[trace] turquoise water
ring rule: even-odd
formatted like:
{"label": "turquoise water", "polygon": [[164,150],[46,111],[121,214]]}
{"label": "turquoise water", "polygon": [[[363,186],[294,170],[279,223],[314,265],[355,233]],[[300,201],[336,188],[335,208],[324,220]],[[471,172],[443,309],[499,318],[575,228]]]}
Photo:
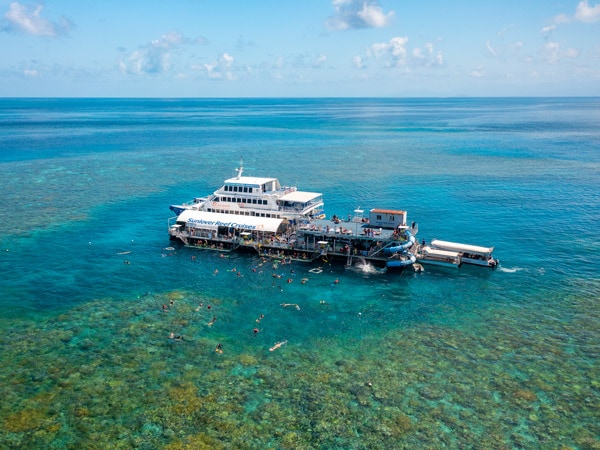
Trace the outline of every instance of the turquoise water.
{"label": "turquoise water", "polygon": [[[7,448],[496,448],[600,448],[600,274],[598,222],[600,218],[600,99],[226,99],[220,100],[0,99],[0,242],[1,362],[0,443]],[[409,221],[419,222],[419,238],[438,238],[494,247],[502,265],[495,271],[472,267],[449,269],[426,267],[425,273],[390,273],[324,264],[322,274],[310,273],[311,264],[276,265],[252,255],[221,255],[172,245],[167,234],[168,205],[210,193],[233,173],[243,155],[246,175],[274,176],[303,190],[324,192],[326,213],[345,216],[357,207],[407,209]]]}

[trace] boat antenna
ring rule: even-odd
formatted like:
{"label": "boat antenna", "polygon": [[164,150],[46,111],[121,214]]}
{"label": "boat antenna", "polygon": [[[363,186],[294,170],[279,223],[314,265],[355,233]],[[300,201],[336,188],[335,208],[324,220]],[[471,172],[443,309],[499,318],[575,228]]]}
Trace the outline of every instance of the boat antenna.
{"label": "boat antenna", "polygon": [[236,168],[237,173],[237,177],[235,178],[239,179],[242,175],[243,169],[243,157],[241,157],[240,160],[240,167],[238,168]]}

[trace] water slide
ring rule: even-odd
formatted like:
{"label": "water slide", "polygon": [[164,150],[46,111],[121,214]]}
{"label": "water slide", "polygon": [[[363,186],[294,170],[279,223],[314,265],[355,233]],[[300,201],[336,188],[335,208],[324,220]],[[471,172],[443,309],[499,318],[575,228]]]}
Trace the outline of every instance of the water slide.
{"label": "water slide", "polygon": [[391,247],[384,248],[384,254],[393,254],[406,251],[412,247],[416,243],[416,238],[406,229],[405,233],[407,241],[399,245]]}
{"label": "water slide", "polygon": [[408,230],[404,232],[407,239],[405,243],[391,247],[384,248],[384,253],[390,255],[405,254],[403,258],[397,258],[389,259],[386,263],[387,267],[402,267],[410,265],[416,263],[416,256],[408,251],[416,242],[416,238]]}
{"label": "water slide", "polygon": [[402,267],[410,265],[416,263],[416,257],[415,255],[411,253],[407,253],[407,255],[408,259],[391,259],[386,262],[386,266],[389,267]]}

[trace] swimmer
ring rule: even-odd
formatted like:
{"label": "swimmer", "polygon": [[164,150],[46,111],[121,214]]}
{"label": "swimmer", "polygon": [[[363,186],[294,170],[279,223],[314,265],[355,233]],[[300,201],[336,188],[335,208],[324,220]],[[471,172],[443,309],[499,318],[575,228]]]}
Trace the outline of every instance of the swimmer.
{"label": "swimmer", "polygon": [[208,326],[211,326],[216,322],[217,318],[213,316],[213,317],[210,322],[207,323]]}
{"label": "swimmer", "polygon": [[215,352],[221,353],[222,354],[223,353],[222,346],[220,343],[218,343],[215,349]]}
{"label": "swimmer", "polygon": [[164,312],[168,311],[167,306],[168,305],[164,304],[162,305],[162,309]]}
{"label": "swimmer", "polygon": [[259,333],[260,330],[256,327],[253,329],[253,333],[255,334]]}
{"label": "swimmer", "polygon": [[215,269],[215,272],[214,270],[213,275],[217,275],[218,273],[218,269]]}
{"label": "swimmer", "polygon": [[299,305],[294,303],[295,304],[287,303],[282,303],[281,306],[285,308],[290,306],[294,307],[298,310],[300,310],[301,309]]}
{"label": "swimmer", "polygon": [[282,341],[277,343],[268,350],[272,352],[274,351],[286,344],[287,344],[288,341],[286,340]]}

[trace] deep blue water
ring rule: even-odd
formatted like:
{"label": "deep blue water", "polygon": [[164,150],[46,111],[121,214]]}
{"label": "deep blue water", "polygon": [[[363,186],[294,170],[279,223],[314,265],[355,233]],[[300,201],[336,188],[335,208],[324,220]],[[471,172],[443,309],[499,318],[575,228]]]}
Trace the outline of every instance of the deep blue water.
{"label": "deep blue water", "polygon": [[[0,258],[3,353],[0,378],[11,393],[2,400],[0,440],[13,446],[77,448],[95,443],[138,448],[201,446],[232,448],[343,448],[488,447],[530,448],[550,445],[588,448],[600,445],[599,305],[600,135],[600,99],[596,98],[497,99],[0,99]],[[179,247],[167,252],[168,205],[212,192],[231,174],[242,156],[247,175],[278,177],[282,183],[324,193],[326,213],[345,216],[358,206],[403,209],[420,225],[419,238],[438,238],[494,247],[502,265],[495,271],[467,266],[456,270],[427,268],[423,274],[363,272],[332,265],[316,276],[303,264],[275,267],[248,254],[221,258],[218,254]],[[272,353],[267,349],[282,340],[288,343]],[[181,342],[167,338],[171,332],[185,335]],[[223,355],[213,351],[222,342]]]}

